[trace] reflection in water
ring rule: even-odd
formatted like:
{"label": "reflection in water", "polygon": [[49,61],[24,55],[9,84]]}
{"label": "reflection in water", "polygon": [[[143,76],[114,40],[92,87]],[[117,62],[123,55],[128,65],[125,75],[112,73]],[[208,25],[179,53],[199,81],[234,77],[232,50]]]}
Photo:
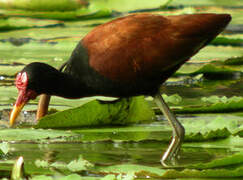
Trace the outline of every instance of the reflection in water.
{"label": "reflection in water", "polygon": [[[59,161],[68,163],[70,161],[78,158],[80,154],[86,159],[92,163],[99,165],[112,165],[124,163],[128,163],[144,165],[156,167],[161,167],[160,158],[163,152],[167,148],[167,144],[165,143],[150,141],[145,142],[135,143],[113,143],[109,142],[89,143],[78,143],[46,144],[11,144],[12,153],[11,159],[14,159],[21,155],[23,156],[25,160],[29,163],[33,163],[37,159],[42,159],[51,162]],[[229,149],[211,148],[191,148],[183,147],[179,161],[180,166],[191,164],[199,163],[208,162],[216,158],[223,157],[233,153]]]}

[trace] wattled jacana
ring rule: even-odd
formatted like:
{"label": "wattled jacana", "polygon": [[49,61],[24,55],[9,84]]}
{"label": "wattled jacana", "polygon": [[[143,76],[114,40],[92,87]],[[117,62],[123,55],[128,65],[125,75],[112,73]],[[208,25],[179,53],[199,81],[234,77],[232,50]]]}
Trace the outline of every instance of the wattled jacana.
{"label": "wattled jacana", "polygon": [[140,95],[149,95],[153,96],[158,106],[167,118],[173,129],[173,138],[171,143],[162,158],[162,162],[170,159],[178,154],[184,135],[184,129],[165,103],[159,92],[160,85],[165,81],[183,64],[191,57],[218,35],[227,25],[231,21],[231,16],[227,14],[196,14],[192,15],[164,16],[148,14],[135,14],[116,19],[95,28],[90,32],[80,41],[67,62],[62,67],[60,71],[44,63],[32,63],[26,66],[16,77],[16,87],[18,88],[19,94],[10,116],[10,124],[13,125],[17,116],[23,107],[30,99],[34,99],[41,94],[46,94],[45,98],[41,102],[38,110],[42,117],[48,107],[48,96],[53,95],[60,96],[66,98],[79,98],[97,95],[119,97],[128,97]]}

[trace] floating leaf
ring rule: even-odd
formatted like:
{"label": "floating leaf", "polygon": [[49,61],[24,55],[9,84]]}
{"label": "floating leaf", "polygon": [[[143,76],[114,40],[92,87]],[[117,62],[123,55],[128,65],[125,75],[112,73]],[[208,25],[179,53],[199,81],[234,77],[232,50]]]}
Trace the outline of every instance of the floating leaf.
{"label": "floating leaf", "polygon": [[211,64],[207,64],[198,70],[190,74],[195,74],[193,75],[198,74],[230,74],[234,71],[228,68],[222,67],[223,68],[218,68],[218,67]]}
{"label": "floating leaf", "polygon": [[33,129],[28,128],[26,129],[1,129],[0,132],[0,140],[5,141],[35,141],[39,140],[56,138],[65,137],[75,135],[70,132],[66,131],[55,130],[51,130]]}
{"label": "floating leaf", "polygon": [[238,66],[239,65],[243,65],[243,57],[235,57],[237,58],[231,57],[233,58],[230,58],[225,61],[224,62],[225,65],[234,65]]}
{"label": "floating leaf", "polygon": [[42,0],[41,1],[37,0],[17,0],[5,1],[1,0],[0,3],[1,8],[9,8],[13,9],[13,8],[30,10],[34,11],[38,10],[51,11],[68,11],[77,9],[85,6],[86,2],[87,1],[67,0],[60,0],[56,1]]}
{"label": "floating leaf", "polygon": [[227,178],[234,178],[238,177],[239,178],[243,176],[243,167],[241,166],[237,168],[225,168],[200,170],[194,169],[185,169],[181,171],[173,170],[169,170],[162,176],[165,178],[179,178],[177,177],[184,178],[196,178],[194,177],[201,178],[218,178],[222,177]]}
{"label": "floating leaf", "polygon": [[192,142],[188,143],[186,142],[182,145],[185,147],[197,147],[201,148],[218,149],[228,149],[233,152],[235,152],[242,151],[243,143],[243,138],[242,138],[238,136],[229,136],[228,138],[224,139],[218,139],[213,141],[201,142]]}
{"label": "floating leaf", "polygon": [[178,113],[214,113],[220,113],[233,112],[242,111],[243,109],[243,99],[240,100],[237,98],[234,99],[236,100],[232,99],[228,103],[222,102],[215,103],[211,105],[206,105],[199,107],[192,107],[194,106],[188,107],[184,107],[180,109],[176,109],[175,112]]}
{"label": "floating leaf", "polygon": [[208,0],[198,0],[194,1],[180,0],[176,0],[172,1],[170,5],[179,6],[179,5],[190,6],[219,6],[217,7],[222,6],[236,7],[241,6],[243,5],[242,1],[235,1],[229,4],[230,3],[226,0],[218,0],[214,1]]}
{"label": "floating leaf", "polygon": [[243,174],[243,155],[241,151],[240,153],[236,153],[232,155],[221,158],[219,158],[207,163],[201,163],[193,165],[186,166],[184,167],[180,167],[181,170],[173,169],[163,169],[155,167],[151,167],[147,166],[131,164],[124,164],[105,167],[100,167],[96,169],[98,171],[104,173],[114,173],[121,174],[119,173],[125,174],[134,173],[138,176],[156,177],[171,178],[180,178],[185,177],[183,178],[190,177],[198,178],[205,177],[203,178],[216,177],[241,177]]}
{"label": "floating leaf", "polygon": [[0,31],[4,31],[18,29],[35,28],[39,27],[40,28],[48,27],[53,26],[62,26],[64,25],[63,22],[52,20],[42,20],[29,18],[13,17],[11,18],[10,18],[2,20],[0,18]]}
{"label": "floating leaf", "polygon": [[238,46],[242,46],[243,44],[243,39],[236,38],[222,37],[218,37],[214,39],[210,44],[215,45],[227,45]]}
{"label": "floating leaf", "polygon": [[[196,54],[196,55],[191,58],[190,62],[208,62],[212,61],[219,60],[221,61],[226,60],[233,57],[242,57],[243,55],[243,48],[241,47],[223,46],[207,46],[201,50],[200,51],[200,52]],[[225,53],[222,53],[223,52]]]}
{"label": "floating leaf", "polygon": [[190,168],[199,169],[209,169],[213,168],[226,167],[232,165],[243,164],[243,152],[239,152],[229,156],[227,156],[223,158],[216,159],[210,162],[206,163],[200,163],[193,165],[190,166]]}
{"label": "floating leaf", "polygon": [[87,103],[80,107],[67,110],[46,116],[40,119],[38,124],[34,127],[39,128],[61,128],[89,126],[106,125],[111,124],[122,125],[141,122],[146,121],[151,121],[154,116],[153,112],[144,99],[141,95],[140,97],[136,97],[129,99],[122,99],[116,102],[109,102],[103,103],[96,100],[91,102]]}
{"label": "floating leaf", "polygon": [[[92,3],[91,3],[89,8],[92,9],[101,9],[105,8],[117,11],[123,12],[139,10],[146,9],[151,9],[163,7],[167,5],[170,1],[171,0],[148,0],[150,1],[144,0],[139,0],[139,4],[137,1],[138,0],[118,0],[120,1],[114,0],[92,0]],[[122,3],[122,7],[121,5]]]}

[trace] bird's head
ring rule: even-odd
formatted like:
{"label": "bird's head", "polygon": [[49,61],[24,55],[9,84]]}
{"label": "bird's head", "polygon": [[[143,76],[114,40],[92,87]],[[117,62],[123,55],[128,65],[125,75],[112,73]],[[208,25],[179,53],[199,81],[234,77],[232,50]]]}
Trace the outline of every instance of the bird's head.
{"label": "bird's head", "polygon": [[27,72],[23,71],[17,74],[15,84],[18,90],[18,96],[13,109],[11,112],[10,119],[10,124],[11,126],[14,124],[15,120],[21,111],[24,106],[30,99],[34,99],[37,97],[38,93],[34,90],[29,88],[28,83],[29,85],[29,76]]}
{"label": "bird's head", "polygon": [[23,70],[18,73],[16,77],[15,84],[18,90],[18,96],[12,111],[11,110],[10,119],[10,126],[13,126],[17,117],[23,108],[24,106],[29,100],[34,99],[39,95],[43,93],[48,93],[44,90],[46,90],[48,86],[51,86],[50,80],[59,72],[54,68],[48,65],[43,63],[39,63],[35,62],[36,63],[27,64],[29,65],[25,66]]}

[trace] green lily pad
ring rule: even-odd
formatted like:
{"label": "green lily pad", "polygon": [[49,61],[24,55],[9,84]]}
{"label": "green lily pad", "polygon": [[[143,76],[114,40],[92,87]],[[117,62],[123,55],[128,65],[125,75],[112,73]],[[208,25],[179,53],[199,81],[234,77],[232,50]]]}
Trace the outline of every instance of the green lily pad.
{"label": "green lily pad", "polygon": [[[170,2],[170,0],[151,0],[149,1],[145,0],[141,0],[138,4],[136,0],[122,0],[118,1],[114,0],[93,0],[88,2],[84,0],[83,1],[71,0],[61,0],[57,2],[53,2],[46,0],[39,1],[37,0],[28,1],[28,0],[14,0],[10,2],[2,1],[0,1],[0,4],[1,8],[6,8],[19,9],[37,11],[47,11],[45,12],[54,11],[73,11],[81,9],[96,9],[98,10],[107,9],[124,12],[125,11],[144,9],[159,8],[160,6],[164,6]],[[123,6],[120,5],[123,4]]]}
{"label": "green lily pad", "polygon": [[[191,63],[187,63],[183,65],[174,75],[178,77],[178,76],[183,75],[188,75],[193,76],[197,75],[202,74],[208,79],[233,79],[234,75],[238,72],[243,72],[243,66],[228,66],[222,64],[224,63],[213,63],[203,64]],[[237,62],[239,62],[238,60]]]}
{"label": "green lily pad", "polygon": [[[100,9],[106,8],[117,11],[124,12],[138,10],[144,9],[148,9],[157,8],[165,6],[169,3],[170,3],[170,0],[149,0],[151,1],[144,0],[140,0],[138,4],[137,0],[119,0],[121,1],[113,0],[93,0],[91,4],[90,5],[90,9]],[[122,7],[121,5],[122,3]]]}
{"label": "green lily pad", "polygon": [[175,0],[173,1],[172,1],[170,5],[174,5],[175,6],[183,4],[185,6],[224,6],[237,7],[243,5],[242,1],[235,1],[231,3],[230,3],[226,0],[213,0],[215,1],[207,0],[198,0],[194,1],[180,0]]}
{"label": "green lily pad", "polygon": [[48,139],[64,137],[75,135],[70,132],[57,130],[51,130],[33,129],[1,129],[0,132],[0,140],[3,141],[34,141],[44,139]]}
{"label": "green lily pad", "polygon": [[[219,60],[221,61],[226,60],[232,57],[242,57],[243,55],[243,48],[241,47],[223,46],[207,46],[201,50],[200,51],[200,52],[196,54],[196,55],[191,58],[190,62],[204,62],[204,63],[212,61]],[[225,53],[222,53],[223,52]]]}
{"label": "green lily pad", "polygon": [[5,10],[0,10],[5,16],[10,17],[27,17],[43,19],[47,19],[64,20],[68,21],[69,20],[82,20],[98,18],[107,17],[111,17],[112,13],[112,11],[108,9],[98,9],[100,10],[94,9],[95,10],[89,9],[79,9],[75,11],[50,11],[46,12],[38,11],[34,11],[14,10],[9,11]]}
{"label": "green lily pad", "polygon": [[[48,11],[42,12],[41,10],[42,6],[36,2],[40,2],[38,1],[33,1],[34,5],[38,4],[39,5],[40,5],[39,10],[40,11],[35,11],[13,10],[9,11],[5,10],[1,10],[0,13],[1,12],[6,16],[13,17],[23,17],[21,16],[36,18],[52,19],[65,20],[80,20],[97,18],[106,17],[111,17],[112,13],[113,10],[123,12],[139,10],[143,9],[147,9],[158,8],[166,6],[170,1],[171,0],[152,0],[148,1],[146,0],[142,0],[138,4],[136,0],[124,0],[117,2],[119,1],[113,0],[92,0],[86,8],[80,8],[75,10],[69,11],[59,11],[58,9],[53,11],[53,8],[51,9],[52,11]],[[46,8],[48,9],[51,7],[48,7],[48,2]],[[123,6],[120,6],[122,2]],[[38,10],[38,7],[35,8]],[[51,5],[53,4],[52,2]]]}
{"label": "green lily pad", "polygon": [[229,69],[224,67],[220,68],[217,67],[212,65],[213,64],[207,64],[205,65],[201,68],[193,73],[192,73],[193,75],[198,74],[232,74],[233,70]]}
{"label": "green lily pad", "polygon": [[[126,126],[110,127],[86,128],[74,129],[70,131],[53,130],[31,129],[4,129],[0,130],[0,136],[2,141],[12,141],[45,142],[66,142],[70,143],[75,142],[97,142],[104,141],[123,142],[127,142],[156,141],[164,142],[168,143],[170,140],[172,135],[171,128],[168,123],[160,122],[154,122],[150,124],[138,124]],[[199,116],[184,118],[179,117],[179,121],[183,124],[186,130],[185,141],[189,142],[210,141],[208,140],[222,139],[226,138],[233,134],[234,135],[241,135],[243,127],[242,129],[240,126],[243,120],[239,116],[225,115],[218,116],[212,115],[202,115],[204,116]]]}
{"label": "green lily pad", "polygon": [[[124,164],[105,167],[98,167],[97,170],[103,173],[127,174],[132,172],[138,176],[160,177],[167,178],[182,178],[191,177],[198,178],[205,177],[203,178],[218,177],[240,177],[242,176],[243,158],[242,152],[238,153],[236,153],[230,156],[225,157],[213,160],[213,161],[206,163],[201,163],[184,167],[181,167],[182,170],[172,169],[163,169],[155,167],[151,167],[147,166],[131,164]],[[233,169],[233,167],[228,168],[229,165],[236,165]]]}
{"label": "green lily pad", "polygon": [[183,147],[197,147],[201,148],[218,149],[228,149],[233,152],[237,152],[242,151],[243,143],[243,138],[242,138],[238,136],[229,136],[228,138],[222,139],[218,139],[213,141],[201,142],[185,142],[183,145]]}
{"label": "green lily pad", "polygon": [[243,39],[241,38],[236,38],[230,37],[232,38],[225,36],[227,37],[225,37],[220,36],[216,38],[209,44],[216,45],[228,45],[237,46],[241,46],[243,43]]}
{"label": "green lily pad", "polygon": [[225,61],[224,62],[225,65],[230,65],[234,66],[243,65],[243,57],[239,57],[237,58],[231,57],[233,58],[230,58]]}
{"label": "green lily pad", "polygon": [[40,28],[52,26],[57,26],[64,25],[63,22],[52,20],[42,20],[29,18],[11,17],[13,18],[4,19],[0,19],[0,31],[4,31],[16,29],[22,29],[31,28],[35,27],[35,28],[39,27]]}
{"label": "green lily pad", "polygon": [[46,116],[40,119],[38,123],[35,127],[38,128],[64,128],[88,126],[106,125],[111,124],[123,125],[131,123],[138,123],[144,121],[151,121],[154,116],[153,112],[144,99],[144,97],[136,97],[129,99],[122,99],[117,102],[102,103],[98,101],[92,101],[80,107],[72,109],[67,110]]}
{"label": "green lily pad", "polygon": [[206,163],[200,163],[193,165],[190,166],[190,168],[199,169],[209,169],[222,167],[226,167],[232,165],[243,164],[243,152],[239,152],[237,153],[236,153],[230,156],[227,156],[223,158],[216,159],[210,162]]}
{"label": "green lily pad", "polygon": [[242,99],[238,101],[231,101],[224,103],[225,102],[220,102],[209,105],[207,105],[199,107],[184,107],[180,109],[175,110],[176,113],[210,113],[215,112],[213,113],[228,112],[233,112],[242,111],[243,109],[243,101]]}
{"label": "green lily pad", "polygon": [[16,8],[17,9],[35,10],[53,11],[53,10],[60,11],[69,11],[77,9],[85,6],[86,2],[87,1],[67,0],[52,1],[44,0],[40,0],[42,1],[36,0],[30,0],[32,1],[26,0],[15,0],[11,1],[0,1],[0,4],[1,8],[5,8],[12,9]]}
{"label": "green lily pad", "polygon": [[194,169],[185,169],[181,171],[173,170],[169,170],[162,176],[165,178],[179,178],[177,177],[184,178],[190,178],[194,177],[201,178],[218,178],[222,177],[227,178],[233,178],[231,177],[237,178],[237,177],[239,178],[243,176],[243,166],[239,166],[238,168],[225,168],[200,170]]}

